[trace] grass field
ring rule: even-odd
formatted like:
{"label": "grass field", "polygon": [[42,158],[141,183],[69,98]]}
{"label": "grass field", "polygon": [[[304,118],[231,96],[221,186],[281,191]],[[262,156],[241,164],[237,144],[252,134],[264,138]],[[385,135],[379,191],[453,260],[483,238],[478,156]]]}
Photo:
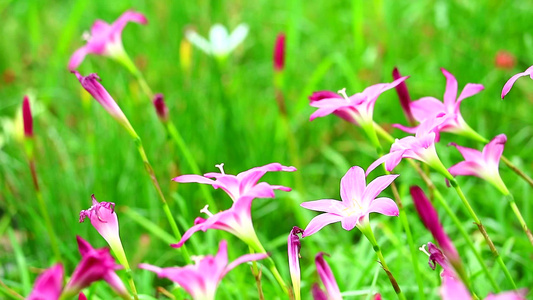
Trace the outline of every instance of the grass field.
{"label": "grass field", "polygon": [[[157,195],[130,136],[80,85],[66,67],[73,52],[85,44],[81,37],[97,18],[111,23],[129,8],[145,14],[148,25],[129,23],[122,33],[124,47],[154,92],[164,94],[172,120],[202,173],[217,172],[216,164],[224,163],[226,174],[234,174],[273,162],[298,168],[296,172],[270,172],[261,180],[294,188],[291,192],[276,192],[275,199],[255,199],[251,212],[257,234],[289,287],[290,279],[287,258],[287,237],[293,225],[303,228],[317,214],[299,206],[301,202],[322,199],[340,199],[339,181],[351,166],[368,167],[378,156],[361,129],[332,115],[309,122],[314,109],[307,98],[313,91],[346,89],[349,96],[373,84],[391,81],[394,66],[410,78],[405,81],[414,100],[430,95],[442,100],[446,81],[439,68],[445,68],[457,77],[460,91],[467,83],[483,83],[485,90],[461,103],[462,115],[471,127],[489,140],[501,133],[508,135],[504,155],[527,174],[532,175],[533,125],[531,114],[533,83],[528,77],[519,80],[504,101],[499,96],[506,80],[533,64],[533,4],[522,1],[280,1],[50,1],[1,1],[0,6],[2,42],[0,46],[0,281],[0,298],[10,299],[28,295],[39,272],[57,263],[32,181],[20,119],[17,127],[10,122],[20,113],[23,95],[31,97],[34,116],[34,154],[41,192],[59,242],[59,251],[68,277],[80,260],[75,237],[79,235],[98,248],[108,245],[88,221],[78,224],[79,212],[91,206],[91,193],[100,201],[115,202],[122,242],[132,267],[135,284],[141,299],[166,298],[154,291],[157,285],[173,292],[177,300],[190,297],[170,281],[135,267],[142,262],[160,266],[182,266],[186,263],[181,251],[167,246],[176,242]],[[195,173],[177,145],[169,138],[139,82],[123,65],[103,56],[88,55],[78,69],[81,74],[97,73],[142,140],[149,159],[181,232],[187,231],[208,200],[198,183],[179,184],[170,180],[178,175]],[[300,265],[302,270],[302,299],[311,299],[310,287],[318,278],[313,257],[323,250],[345,299],[367,299],[379,291],[385,300],[396,296],[370,244],[358,230],[346,231],[335,223],[302,240]],[[493,186],[475,177],[456,177],[465,194],[483,222],[518,288],[533,286],[532,247],[504,197]],[[371,224],[389,266],[407,299],[439,299],[440,272],[427,267],[428,256],[419,250],[412,256],[399,219],[372,213]],[[193,28],[204,37],[214,23],[222,23],[231,30],[241,23],[249,25],[249,35],[221,64],[192,45],[190,58],[179,54],[185,30]],[[513,289],[452,187],[447,189],[443,176],[430,171],[431,178],[466,230],[501,290]],[[457,228],[441,206],[435,205],[445,229],[458,250],[477,295],[482,298],[494,290]],[[416,246],[434,240],[416,214],[408,187],[419,184],[427,193],[426,185],[405,161],[393,171],[401,175],[396,181]],[[227,240],[230,261],[249,252],[246,244],[227,232],[213,230],[195,233],[186,244],[191,255],[215,254],[222,239]],[[217,291],[217,299],[258,299],[258,293],[250,267],[241,265],[224,277]],[[407,134],[390,126],[395,123],[407,124],[395,91],[391,90],[378,97],[373,120],[399,139]],[[531,187],[502,163],[500,173],[528,224],[533,227],[533,205]],[[277,104],[272,55],[277,34],[286,33],[286,56],[281,89],[288,112],[285,118]],[[482,150],[483,144],[445,132],[436,148],[445,166],[450,167],[462,159],[456,148],[446,146],[451,142]],[[265,265],[262,282],[265,299],[287,299]],[[105,282],[97,282],[84,292],[91,299],[112,299],[116,296]],[[229,208],[233,202],[222,190],[207,189],[220,210]],[[506,51],[516,58],[511,67],[504,68],[495,64],[498,52]],[[418,265],[424,288],[419,290],[412,266]],[[367,182],[384,172],[380,169],[372,173]],[[392,198],[390,187],[380,195]],[[126,282],[125,271],[117,272]],[[386,152],[391,144],[383,142]]]}

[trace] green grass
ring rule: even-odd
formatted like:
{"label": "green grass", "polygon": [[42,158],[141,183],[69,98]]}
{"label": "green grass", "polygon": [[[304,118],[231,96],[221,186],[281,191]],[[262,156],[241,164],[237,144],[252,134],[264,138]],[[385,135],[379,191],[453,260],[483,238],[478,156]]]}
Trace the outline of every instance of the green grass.
{"label": "green grass", "polygon": [[[96,18],[111,22],[130,7],[147,15],[149,25],[128,24],[123,33],[124,47],[140,68],[153,91],[164,93],[173,120],[203,172],[217,171],[214,165],[223,162],[229,175],[275,161],[291,166],[286,130],[276,106],[272,62],[273,43],[279,31],[288,34],[284,92],[291,129],[297,139],[301,164],[297,167],[305,186],[290,193],[279,192],[275,199],[256,199],[251,212],[259,238],[271,254],[285,280],[289,282],[285,240],[292,226],[306,227],[306,223],[298,223],[295,212],[300,202],[325,198],[339,198],[339,181],[351,165],[366,167],[377,157],[360,129],[333,116],[307,121],[314,109],[308,105],[307,95],[316,90],[338,90],[345,87],[350,95],[374,83],[392,81],[391,71],[396,65],[403,75],[410,75],[407,84],[414,100],[427,95],[442,98],[446,81],[438,68],[444,67],[457,77],[460,89],[467,83],[483,83],[486,90],[462,103],[462,114],[471,127],[490,139],[502,132],[508,136],[505,155],[531,175],[533,141],[531,115],[533,81],[521,78],[504,102],[499,97],[505,80],[533,64],[532,4],[521,1],[455,2],[355,1],[198,1],[138,1],[97,1],[86,2],[0,1],[2,43],[0,47],[0,118],[14,118],[26,93],[43,104],[43,111],[34,117],[36,161],[42,191],[59,239],[67,274],[71,274],[79,259],[75,236],[80,235],[99,248],[107,245],[89,223],[78,224],[79,210],[89,208],[91,193],[101,201],[116,202],[123,245],[130,260],[164,266],[185,264],[178,251],[168,246],[168,234],[156,234],[140,224],[135,215],[142,215],[154,226],[171,234],[167,221],[130,136],[93,100],[84,95],[76,78],[67,71],[68,58],[83,42],[80,37]],[[39,269],[49,268],[55,261],[38,207],[22,143],[11,137],[0,150],[0,279],[13,290],[27,297],[29,276],[32,283]],[[121,65],[104,57],[88,56],[79,69],[83,75],[96,71],[145,143],[146,151],[183,233],[206,203],[198,184],[179,184],[169,181],[175,176],[192,172],[176,146],[168,143],[153,108],[135,80]],[[342,291],[351,299],[365,299],[355,291],[373,289],[389,299],[396,297],[369,244],[357,229],[347,233],[337,223],[302,241],[302,296],[308,300],[312,283],[318,280],[314,264],[315,253],[324,250]],[[498,191],[477,178],[458,177],[459,182],[489,232],[519,287],[530,287],[533,283],[530,267],[532,249],[510,209]],[[185,73],[180,66],[179,47],[185,28],[192,25],[203,36],[216,21],[234,29],[241,21],[250,25],[250,35],[219,70],[211,57],[193,48],[191,71]],[[408,246],[399,219],[375,214],[370,218],[388,264],[409,300],[418,297]],[[447,189],[441,176],[431,174],[433,180],[463,222],[503,291],[511,288],[452,189]],[[413,184],[425,186],[406,162],[397,167],[399,188],[417,246],[432,240],[415,213],[407,188]],[[223,231],[197,232],[187,244],[192,255],[215,254],[219,240],[228,239],[230,261],[248,251],[246,245]],[[446,230],[457,247],[480,297],[492,291],[478,264],[444,210],[437,207]],[[224,278],[217,294],[222,299],[257,299],[254,279],[247,266],[240,266]],[[405,123],[395,91],[386,92],[378,99],[373,120],[388,128],[390,123]],[[528,223],[532,217],[531,188],[502,164],[501,173]],[[445,146],[451,142],[481,149],[482,145],[450,134],[443,134],[437,151],[447,167],[462,159],[456,150]],[[170,283],[142,270],[133,270],[138,292],[153,296],[156,284],[171,289]],[[424,291],[430,299],[437,298],[440,277],[427,266],[427,256],[420,252],[416,260],[427,284]],[[497,69],[493,63],[498,50],[507,50],[516,56],[517,64],[512,70]],[[266,299],[285,299],[265,266],[263,284]],[[264,181],[295,187],[295,173],[266,174]],[[110,288],[99,282],[90,291],[101,300],[113,298]],[[231,200],[221,191],[209,189],[221,209],[231,206]],[[303,211],[306,222],[316,214]],[[2,297],[10,297],[4,287],[0,287]],[[395,137],[406,136],[401,131],[393,130]]]}

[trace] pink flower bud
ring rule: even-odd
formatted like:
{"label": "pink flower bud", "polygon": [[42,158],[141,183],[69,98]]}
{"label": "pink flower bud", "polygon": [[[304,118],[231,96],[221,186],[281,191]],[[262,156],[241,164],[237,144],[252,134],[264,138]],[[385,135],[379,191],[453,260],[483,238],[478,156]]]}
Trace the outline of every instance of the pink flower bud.
{"label": "pink flower bud", "polygon": [[278,72],[283,71],[285,63],[285,34],[281,33],[277,36],[275,44],[273,60],[274,62],[274,70]]}
{"label": "pink flower bud", "polygon": [[[399,98],[401,106],[406,116],[406,117],[411,124],[415,124],[415,120],[410,108],[411,100],[407,87],[405,82],[402,82],[395,87],[395,88]],[[401,75],[398,69],[395,67],[392,73],[393,79],[395,80],[401,78]]]}
{"label": "pink flower bud", "polygon": [[28,96],[24,96],[24,98],[22,108],[23,119],[24,127],[24,133],[26,137],[33,137],[33,120],[31,112],[29,100]]}
{"label": "pink flower bud", "polygon": [[34,287],[31,293],[26,300],[54,299],[58,299],[61,293],[63,282],[64,272],[62,264],[56,264],[38,276],[35,282]]}
{"label": "pink flower bud", "polygon": [[168,108],[165,103],[163,94],[157,93],[154,97],[153,104],[156,110],[156,112],[159,118],[162,122],[167,122],[168,120]]}

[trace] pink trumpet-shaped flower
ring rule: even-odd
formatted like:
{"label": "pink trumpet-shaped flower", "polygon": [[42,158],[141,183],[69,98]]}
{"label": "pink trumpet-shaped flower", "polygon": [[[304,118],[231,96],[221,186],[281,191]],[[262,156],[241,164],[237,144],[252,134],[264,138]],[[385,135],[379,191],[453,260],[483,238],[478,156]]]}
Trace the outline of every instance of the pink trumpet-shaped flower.
{"label": "pink trumpet-shaped flower", "polygon": [[153,104],[156,110],[157,115],[160,120],[164,123],[168,121],[168,108],[165,103],[163,94],[157,93],[154,97]]}
{"label": "pink trumpet-shaped flower", "polygon": [[266,253],[250,254],[244,255],[238,258],[234,261],[228,264],[227,249],[227,242],[223,240],[219,245],[219,249],[215,257],[209,255],[197,260],[194,265],[189,265],[182,267],[159,268],[159,267],[147,264],[140,264],[139,268],[145,269],[154,272],[160,277],[165,277],[177,283],[187,291],[195,300],[200,299],[204,300],[215,299],[216,290],[219,283],[228,272],[240,264],[246,262],[260,260],[268,257]]}
{"label": "pink trumpet-shaped flower", "polygon": [[134,130],[126,117],[120,108],[115,101],[103,86],[100,82],[101,80],[99,76],[95,73],[90,74],[85,77],[81,75],[78,71],[73,71],[79,81],[84,89],[92,95],[94,99],[98,101],[110,115],[122,125],[133,136],[137,136]]}
{"label": "pink trumpet-shaped flower", "polygon": [[[397,93],[399,98],[402,109],[407,119],[411,124],[415,122],[414,116],[413,115],[411,111],[411,98],[408,91],[405,81],[395,87]],[[393,79],[396,80],[402,77],[398,69],[395,67],[392,73]]]}
{"label": "pink trumpet-shaped flower", "polygon": [[[463,100],[476,94],[484,89],[483,85],[470,83],[466,84],[459,97],[457,97],[458,85],[456,78],[444,68],[440,68],[446,79],[446,89],[444,95],[444,102],[432,97],[425,97],[415,101],[411,102],[410,107],[415,119],[421,123],[428,119],[434,118],[438,115],[443,115],[446,119],[438,127],[438,131],[451,132],[465,135],[478,136],[467,124],[460,113],[460,105]],[[395,127],[410,133],[416,133],[417,127],[411,128],[396,124]]]}
{"label": "pink trumpet-shaped flower", "polygon": [[91,32],[87,39],[87,44],[74,52],[69,61],[68,67],[71,71],[77,68],[83,61],[87,54],[91,54],[107,56],[115,59],[119,59],[125,54],[122,42],[121,35],[124,28],[128,22],[133,22],[141,24],[147,24],[147,19],[143,14],[132,11],[125,11],[113,24],[109,24],[101,20],[96,20],[91,27]]}
{"label": "pink trumpet-shaped flower", "polygon": [[[326,293],[323,293],[318,286],[313,286],[313,290],[317,289],[321,292],[313,291],[313,295],[318,294],[314,298],[315,300],[319,299],[336,300],[343,299],[336,281],[334,277],[331,269],[327,263],[324,258],[324,253],[320,251],[315,258],[315,262],[318,274],[326,290]],[[323,298],[324,294],[328,298]]]}
{"label": "pink trumpet-shaped flower", "polygon": [[35,282],[34,287],[31,293],[27,298],[27,300],[57,300],[61,294],[63,283],[64,271],[62,265],[58,263],[41,274],[38,277]]}
{"label": "pink trumpet-shaped flower", "polygon": [[114,271],[121,268],[121,266],[116,264],[114,259],[109,252],[109,248],[94,249],[89,243],[79,236],[77,236],[78,247],[82,258],[80,262],[76,268],[64,290],[63,295],[71,297],[78,294],[83,289],[87,287],[96,281],[105,280],[116,293],[122,296],[127,296],[128,292],[121,280]]}
{"label": "pink trumpet-shaped flower", "polygon": [[89,209],[80,211],[79,222],[81,223],[87,218],[89,218],[92,225],[109,244],[115,243],[117,239],[120,243],[118,220],[117,216],[114,209],[116,204],[109,202],[98,202],[94,195],[91,195],[92,201],[92,205]]}
{"label": "pink trumpet-shaped flower", "polygon": [[314,93],[310,98],[310,105],[314,107],[318,108],[310,117],[311,121],[318,117],[323,117],[333,113],[349,122],[363,127],[373,123],[373,112],[375,103],[378,97],[384,92],[395,87],[409,77],[402,77],[390,83],[380,83],[366,88],[363,92],[347,97],[344,89],[338,92],[343,96],[336,95],[332,92],[324,91]]}
{"label": "pink trumpet-shaped flower", "polygon": [[278,34],[278,35],[276,39],[274,50],[273,58],[274,66],[274,70],[277,72],[283,71],[285,63],[285,34],[282,33]]}
{"label": "pink trumpet-shaped flower", "polygon": [[385,188],[389,186],[398,175],[386,175],[378,177],[367,186],[365,173],[363,169],[357,166],[350,168],[341,180],[340,187],[340,192],[342,201],[327,199],[305,202],[300,205],[303,207],[311,210],[327,212],[317,216],[310,221],[303,233],[302,237],[310,236],[329,224],[337,222],[341,222],[342,226],[345,230],[351,230],[356,226],[363,226],[366,222],[368,216],[371,212],[375,212],[390,216],[398,216],[399,212],[397,205],[392,199],[384,197],[376,198]]}
{"label": "pink trumpet-shaped flower", "polygon": [[482,178],[492,184],[501,191],[505,195],[510,194],[501,178],[499,172],[499,162],[502,155],[507,138],[505,134],[500,134],[491,140],[481,151],[474,149],[460,146],[454,143],[450,143],[460,151],[465,160],[449,168],[449,172],[454,176],[474,176]]}
{"label": "pink trumpet-shaped flower", "polygon": [[33,118],[31,113],[30,104],[28,96],[24,96],[22,108],[23,121],[24,129],[24,135],[27,137],[33,137]]}
{"label": "pink trumpet-shaped flower", "polygon": [[[277,171],[287,171],[289,172],[296,171],[295,167],[290,167],[284,166],[278,163],[272,163],[260,167],[256,167],[236,175],[231,175],[225,174],[223,167],[224,164],[217,165],[221,172],[222,173],[207,173],[203,176],[197,175],[184,175],[171,179],[174,181],[182,183],[186,183],[193,182],[212,185],[215,189],[220,188],[228,194],[235,203],[241,197],[264,198],[274,198],[274,189],[286,191],[290,191],[291,189],[287,187],[278,185],[271,185],[265,182],[257,183],[260,178],[266,174],[266,172]],[[209,179],[214,178],[215,180]]]}
{"label": "pink trumpet-shaped flower", "polygon": [[303,233],[303,230],[298,227],[294,226],[289,235],[288,240],[288,253],[289,269],[293,286],[293,289],[295,300],[300,300],[300,281],[301,281],[299,260],[300,256],[301,243],[298,234]]}
{"label": "pink trumpet-shaped flower", "polygon": [[424,162],[451,180],[451,176],[441,162],[436,152],[435,145],[436,133],[435,131],[440,124],[447,119],[443,116],[437,116],[437,117],[424,121],[417,129],[415,136],[409,136],[401,139],[397,139],[392,145],[389,153],[378,159],[369,166],[366,173],[367,175],[378,166],[385,162],[385,169],[388,171],[392,171],[400,162],[404,158],[412,158]]}
{"label": "pink trumpet-shaped flower", "polygon": [[521,77],[529,75],[532,80],[533,78],[533,66],[531,66],[523,72],[521,73],[516,74],[509,79],[505,84],[502,90],[501,96],[502,100],[509,92],[513,86],[516,81]]}

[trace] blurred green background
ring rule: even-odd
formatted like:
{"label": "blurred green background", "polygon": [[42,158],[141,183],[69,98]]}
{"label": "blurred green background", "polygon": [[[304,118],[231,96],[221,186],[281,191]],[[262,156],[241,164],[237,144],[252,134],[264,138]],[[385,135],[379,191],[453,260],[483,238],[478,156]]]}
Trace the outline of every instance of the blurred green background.
{"label": "blurred green background", "polygon": [[[293,187],[292,193],[279,192],[275,199],[256,199],[252,214],[259,237],[276,262],[284,278],[289,282],[285,239],[294,224],[303,228],[315,214],[297,207],[302,201],[339,197],[339,180],[351,165],[366,168],[377,156],[360,129],[334,116],[307,121],[314,108],[309,106],[307,97],[315,90],[338,90],[345,87],[350,95],[372,84],[392,81],[391,71],[395,66],[411,78],[406,81],[413,99],[430,96],[441,99],[446,82],[439,68],[444,67],[456,76],[460,90],[467,83],[482,83],[486,90],[462,103],[462,114],[470,126],[489,139],[503,132],[509,137],[504,154],[530,174],[533,144],[531,114],[533,83],[528,79],[520,79],[504,102],[500,98],[501,88],[508,78],[533,64],[533,3],[519,1],[217,1],[1,1],[0,88],[1,147],[0,152],[0,280],[25,297],[39,271],[55,262],[36,202],[23,145],[14,135],[9,119],[16,117],[25,94],[41,103],[41,112],[34,116],[37,169],[43,194],[59,237],[68,275],[79,261],[74,235],[80,235],[99,248],[107,245],[89,223],[77,224],[79,211],[90,207],[90,195],[94,193],[99,201],[116,202],[124,247],[132,263],[145,262],[161,266],[184,265],[180,253],[139,225],[133,214],[140,214],[170,232],[157,197],[129,135],[83,90],[67,68],[69,56],[85,43],[81,37],[97,18],[110,23],[129,8],[144,13],[149,21],[148,25],[128,24],[122,34],[125,49],[134,60],[154,92],[163,92],[173,120],[203,172],[218,171],[213,165],[224,162],[226,173],[233,174],[274,161],[293,166],[295,161],[288,152],[288,132],[276,105],[272,56],[275,38],[281,32],[287,34],[284,93],[289,119],[289,129],[296,136],[299,158],[298,173],[268,174],[263,180]],[[151,104],[132,75],[119,64],[105,57],[89,55],[78,69],[84,75],[97,71],[109,93],[113,96],[145,143],[146,151],[183,233],[206,203],[198,184],[176,184],[169,179],[192,172],[175,145],[169,142]],[[302,241],[302,294],[307,300],[311,284],[317,280],[313,259],[318,250],[330,253],[328,260],[346,298],[363,299],[370,292],[380,291],[386,300],[395,297],[384,272],[380,272],[370,245],[357,230],[346,232],[337,223]],[[458,178],[463,188],[491,235],[519,287],[532,286],[531,247],[499,191],[475,178]],[[213,23],[222,23],[231,30],[243,22],[250,27],[249,35],[222,66],[194,47],[190,70],[184,68],[179,49],[186,28],[193,28],[205,37]],[[398,219],[373,214],[378,239],[391,269],[410,300],[418,296],[408,249]],[[230,260],[248,251],[242,242],[221,231],[197,232],[187,244],[193,255],[215,254],[220,239],[229,239]],[[241,266],[223,280],[217,295],[222,299],[254,299],[258,296],[249,267]],[[414,211],[408,191],[409,184],[423,185],[414,172],[403,164],[398,167],[400,189],[417,246],[432,240]],[[472,235],[503,290],[511,288],[453,192],[446,189],[440,175],[433,178]],[[440,210],[443,224],[455,242],[481,296],[485,296],[491,289],[452,223]],[[386,92],[378,99],[373,119],[386,128],[405,121],[395,91]],[[504,166],[501,173],[528,222],[532,219],[531,189]],[[458,152],[445,146],[450,142],[481,149],[482,145],[444,133],[437,150],[448,167],[462,159]],[[428,299],[437,297],[439,275],[427,266],[427,256],[421,252],[417,261],[426,279]],[[153,295],[154,285],[170,287],[169,281],[155,279],[151,272],[135,271],[138,292]],[[263,282],[266,299],[280,298],[279,289],[266,269]],[[90,290],[96,299],[109,299],[113,296],[105,284],[97,284]],[[221,208],[228,208],[232,202],[222,191],[209,189]],[[508,67],[496,62],[499,51],[505,51],[514,58]],[[0,295],[10,298],[5,287],[0,285]],[[397,137],[406,136],[400,130],[390,131]],[[295,209],[303,211],[301,221],[296,218]],[[303,184],[295,185],[298,175]]]}

